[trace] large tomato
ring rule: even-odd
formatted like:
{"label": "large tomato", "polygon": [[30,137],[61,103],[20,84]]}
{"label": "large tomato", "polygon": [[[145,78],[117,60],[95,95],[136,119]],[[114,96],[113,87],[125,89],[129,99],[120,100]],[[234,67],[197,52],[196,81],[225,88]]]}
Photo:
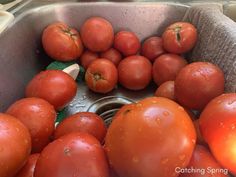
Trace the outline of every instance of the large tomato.
{"label": "large tomato", "polygon": [[200,116],[199,123],[202,134],[204,138],[208,144],[214,156],[223,167],[227,168],[231,171],[236,175],[236,93],[230,93],[228,94],[224,94],[215,98],[211,101],[209,103],[203,111]]}
{"label": "large tomato", "polygon": [[192,122],[190,118],[183,108],[176,103],[168,99],[160,97],[150,97],[136,103],[123,106],[115,116],[113,121],[108,129],[107,135],[105,141],[105,146],[109,161],[111,165],[120,177],[177,177],[178,173],[175,172],[175,168],[178,167],[183,168],[187,166],[190,160],[196,141],[196,133]]}
{"label": "large tomato", "polygon": [[92,136],[88,134],[82,133],[71,133],[60,138],[54,141],[47,146],[42,152],[36,164],[35,170],[34,177],[109,177],[109,170],[105,154],[103,149],[98,140]]}
{"label": "large tomato", "polygon": [[19,171],[15,177],[34,177],[34,172],[37,160],[38,160],[40,154],[38,153],[30,155],[26,163],[23,168]]}
{"label": "large tomato", "polygon": [[88,133],[92,135],[96,138],[102,143],[106,134],[106,127],[104,122],[102,118],[96,114],[91,112],[79,112],[77,113],[72,115],[66,118],[57,126],[54,134],[54,138],[56,139],[66,134],[68,134],[72,132],[83,132]]}
{"label": "large tomato", "polygon": [[79,60],[82,66],[86,69],[87,69],[87,68],[91,62],[92,62],[98,58],[99,58],[99,55],[95,52],[91,52],[93,51],[86,50],[81,56]]}
{"label": "large tomato", "polygon": [[229,173],[227,169],[223,169],[215,159],[209,151],[208,149],[203,146],[199,145],[198,144],[195,148],[192,156],[190,162],[187,167],[186,170],[178,168],[176,168],[176,172],[177,170],[180,174],[180,176],[178,177],[229,177],[228,175]]}
{"label": "large tomato", "polygon": [[179,73],[176,78],[175,83],[175,95],[179,103],[185,107],[192,109],[201,110],[204,108],[209,101],[217,96],[218,96],[224,92],[224,74],[221,69],[217,66],[211,63],[205,62],[196,62],[188,65],[183,68]]}
{"label": "large tomato", "polygon": [[0,113],[0,176],[3,177],[13,177],[23,166],[31,152],[31,140],[29,132],[27,128],[18,120],[12,116],[5,114]]}
{"label": "large tomato", "polygon": [[75,29],[71,28],[64,23],[60,22],[56,23],[54,23],[46,27],[46,28],[43,32],[42,38],[42,42],[44,49],[49,56],[56,60],[63,61],[69,61],[77,59],[82,53],[83,49],[83,45],[79,34]]}
{"label": "large tomato", "polygon": [[131,90],[140,90],[145,88],[150,82],[152,78],[152,65],[150,61],[146,58],[142,56],[136,55],[132,56],[127,57],[120,62],[118,66],[118,75],[119,83],[126,88],[130,89]]}
{"label": "large tomato", "polygon": [[111,61],[112,61],[117,67],[122,58],[122,56],[119,51],[113,48],[111,48],[106,51],[101,53],[100,56],[101,58],[105,58]]}
{"label": "large tomato", "polygon": [[9,107],[6,113],[10,114],[18,119],[28,128],[31,135],[32,143],[32,151],[33,153],[37,152],[41,152],[42,149],[50,142],[50,138],[54,130],[54,125],[56,117],[56,112],[54,108],[51,104],[44,100],[39,98],[25,98],[17,101]]}
{"label": "large tomato", "polygon": [[26,92],[25,93],[26,97],[36,97],[43,98],[54,106],[56,110],[60,110],[61,109],[65,106],[73,99],[76,94],[77,89],[77,85],[76,83],[71,76],[64,72],[60,70],[47,70],[41,72],[34,77],[28,84],[26,88]]}
{"label": "large tomato", "polygon": [[85,76],[85,80],[87,85],[92,91],[100,93],[107,93],[113,90],[115,87],[117,83],[118,79],[118,74],[116,66],[109,60],[101,58],[99,58],[91,63],[87,69]]}
{"label": "large tomato", "polygon": [[171,53],[180,54],[187,52],[192,49],[195,45],[197,40],[197,31],[195,27],[191,24],[186,22],[177,22],[166,28],[166,29],[162,36],[164,49]]}
{"label": "large tomato", "polygon": [[80,30],[82,40],[85,46],[90,50],[94,52],[100,52],[108,50],[111,46],[113,42],[114,38],[114,35],[113,28],[110,22],[103,18],[99,17],[91,17],[84,22]]}

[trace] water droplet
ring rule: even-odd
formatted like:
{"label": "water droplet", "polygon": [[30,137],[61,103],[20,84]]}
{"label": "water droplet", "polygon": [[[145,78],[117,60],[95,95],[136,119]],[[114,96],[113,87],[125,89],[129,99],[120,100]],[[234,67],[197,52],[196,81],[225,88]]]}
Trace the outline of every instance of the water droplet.
{"label": "water droplet", "polygon": [[186,156],[183,154],[184,155],[180,155],[179,158],[180,160],[184,160]]}
{"label": "water droplet", "polygon": [[196,139],[192,139],[192,143],[195,144],[196,143]]}
{"label": "water droplet", "polygon": [[235,124],[232,124],[231,127],[232,131],[233,130],[236,128]]}
{"label": "water droplet", "polygon": [[185,109],[181,106],[178,106],[178,109],[183,111]]}
{"label": "water droplet", "polygon": [[134,163],[138,163],[139,162],[139,158],[136,156],[135,155],[132,159],[132,160]]}
{"label": "water droplet", "polygon": [[69,106],[72,107],[75,105],[72,103],[70,103]]}
{"label": "water droplet", "polygon": [[170,113],[168,111],[164,111],[163,114],[165,116],[169,116]]}
{"label": "water droplet", "polygon": [[165,158],[161,160],[162,165],[163,164],[167,164],[169,160],[168,158]]}
{"label": "water droplet", "polygon": [[160,118],[156,118],[156,123],[159,124],[161,123],[161,119]]}

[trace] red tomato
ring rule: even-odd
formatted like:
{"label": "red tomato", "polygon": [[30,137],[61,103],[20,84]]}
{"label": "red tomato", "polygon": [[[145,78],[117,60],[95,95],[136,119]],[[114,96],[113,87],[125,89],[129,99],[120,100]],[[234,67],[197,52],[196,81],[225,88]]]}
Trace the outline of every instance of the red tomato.
{"label": "red tomato", "polygon": [[96,114],[95,113],[87,112],[79,112],[75,114],[68,117],[61,122],[56,128],[54,135],[55,139],[57,139],[62,136],[66,134],[68,134],[72,132],[83,132],[88,133],[92,135],[96,138],[102,143],[106,134],[106,127],[104,122],[102,118]]}
{"label": "red tomato", "polygon": [[175,168],[178,167],[183,168],[187,166],[189,162],[195,145],[196,135],[193,124],[190,118],[183,108],[176,103],[168,99],[160,97],[150,97],[138,102],[138,103],[123,106],[115,116],[108,130],[105,141],[105,146],[109,161],[120,177],[177,177],[178,173],[175,172]]}
{"label": "red tomato", "polygon": [[56,117],[56,112],[54,108],[51,104],[44,100],[39,98],[25,98],[17,101],[9,107],[6,113],[11,115],[17,118],[18,119],[28,128],[31,135],[32,143],[32,151],[33,153],[37,152],[41,152],[42,149],[50,142],[50,138],[54,130],[54,125]]}
{"label": "red tomato", "polygon": [[185,22],[177,22],[166,28],[166,29],[162,36],[164,49],[171,53],[180,54],[190,51],[195,45],[197,40],[197,30],[192,24]]}
{"label": "red tomato", "polygon": [[60,22],[58,22],[50,25],[46,27],[44,31],[43,30],[42,41],[43,47],[47,54],[52,58],[56,60],[63,61],[69,61],[77,59],[82,53],[83,49],[83,45],[79,34],[75,29],[71,28],[64,23]]}
{"label": "red tomato", "polygon": [[140,90],[145,88],[150,82],[152,78],[152,65],[150,61],[146,58],[142,56],[136,55],[128,57],[127,57],[121,61],[118,67],[118,73],[119,83],[126,88],[132,90]]}
{"label": "red tomato", "polygon": [[228,94],[224,94],[215,98],[211,101],[209,103],[205,108],[201,114],[199,121],[200,129],[204,138],[208,144],[214,156],[217,160],[223,167],[228,168],[235,176],[236,174],[236,117],[236,93],[230,93]]}
{"label": "red tomato", "polygon": [[210,100],[217,96],[218,96],[224,92],[224,74],[221,70],[220,68],[213,64],[206,62],[196,62],[188,65],[181,70],[177,76],[175,82],[175,95],[179,103],[186,107],[191,109],[202,110]]}
{"label": "red tomato", "polygon": [[114,35],[113,28],[110,22],[103,18],[99,17],[91,17],[85,21],[80,30],[81,34],[81,37],[84,44],[88,49],[94,52],[100,52],[108,50],[111,46],[113,42],[114,38]]}
{"label": "red tomato", "polygon": [[61,109],[65,106],[73,99],[76,94],[77,89],[77,85],[76,83],[71,76],[60,70],[47,70],[41,72],[34,77],[28,84],[26,88],[26,97],[36,97],[43,98],[54,106],[56,110],[60,110]]}
{"label": "red tomato", "polygon": [[30,154],[31,148],[31,140],[29,132],[27,128],[18,120],[12,116],[5,114],[0,113],[0,152],[1,150],[0,157],[0,176],[3,177],[13,177],[23,166],[27,159]]}
{"label": "red tomato", "polygon": [[152,62],[154,62],[155,59],[161,55],[165,53],[165,51],[162,45],[162,38],[158,37],[151,37],[147,39],[146,39],[142,45],[141,52],[141,54],[147,58]]}
{"label": "red tomato", "polygon": [[87,69],[87,68],[91,62],[92,62],[98,58],[99,58],[98,54],[94,52],[87,50],[84,52],[83,53],[80,58],[80,62],[82,66],[86,69]]}
{"label": "red tomato", "polygon": [[194,119],[194,123],[193,121],[197,135],[197,143],[203,145],[207,145],[205,141],[202,136],[202,134],[200,130],[199,123],[199,119],[196,119],[195,121]]}
{"label": "red tomato", "polygon": [[179,177],[228,177],[228,172],[227,170],[222,168],[211,154],[208,149],[207,150],[204,146],[198,145],[197,145],[194,150],[192,157],[188,166],[187,169],[189,169],[189,171],[184,173],[181,172],[179,168],[175,169],[181,173]]}
{"label": "red tomato", "polygon": [[47,146],[42,152],[37,162],[35,169],[34,177],[109,177],[109,171],[107,162],[105,154],[103,149],[98,140],[92,136],[88,134],[82,133],[71,133],[60,138],[54,141]]}
{"label": "red tomato", "polygon": [[88,68],[85,75],[85,80],[88,87],[93,91],[99,93],[107,93],[113,90],[115,87],[117,83],[118,77],[118,73],[115,65],[110,61],[106,59],[100,58],[91,63]]}
{"label": "red tomato", "polygon": [[183,58],[178,55],[172,54],[164,54],[157,58],[153,64],[152,72],[154,81],[157,85],[161,85],[163,83],[167,81],[174,80],[179,72],[183,67],[187,65],[187,61]]}
{"label": "red tomato", "polygon": [[122,58],[122,56],[119,51],[113,48],[111,48],[106,51],[101,53],[100,56],[101,58],[105,58],[111,61],[112,61],[117,67]]}
{"label": "red tomato", "polygon": [[175,99],[174,90],[174,81],[167,81],[165,82],[158,87],[155,93],[155,96],[159,97],[163,97],[168,98],[174,101],[177,99]]}
{"label": "red tomato", "polygon": [[23,168],[19,171],[15,177],[34,177],[34,172],[37,160],[38,160],[40,154],[38,153],[30,155],[26,163]]}
{"label": "red tomato", "polygon": [[119,51],[125,56],[129,56],[137,54],[141,46],[140,42],[138,38],[135,33],[127,31],[120,31],[115,35],[114,44],[114,48],[115,48]]}

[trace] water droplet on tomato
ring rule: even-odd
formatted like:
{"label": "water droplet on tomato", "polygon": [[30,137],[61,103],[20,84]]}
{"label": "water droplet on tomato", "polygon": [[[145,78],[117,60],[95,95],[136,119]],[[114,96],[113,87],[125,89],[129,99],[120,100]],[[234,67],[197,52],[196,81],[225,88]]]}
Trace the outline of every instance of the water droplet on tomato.
{"label": "water droplet on tomato", "polygon": [[179,156],[180,161],[181,160],[184,160],[186,156],[183,154]]}
{"label": "water droplet on tomato", "polygon": [[134,163],[138,163],[139,162],[139,158],[136,156],[135,155],[132,159],[132,160]]}
{"label": "water droplet on tomato", "polygon": [[168,158],[163,158],[161,161],[162,164],[167,164],[169,160]]}
{"label": "water droplet on tomato", "polygon": [[163,114],[165,116],[169,116],[171,114],[167,111],[164,111]]}

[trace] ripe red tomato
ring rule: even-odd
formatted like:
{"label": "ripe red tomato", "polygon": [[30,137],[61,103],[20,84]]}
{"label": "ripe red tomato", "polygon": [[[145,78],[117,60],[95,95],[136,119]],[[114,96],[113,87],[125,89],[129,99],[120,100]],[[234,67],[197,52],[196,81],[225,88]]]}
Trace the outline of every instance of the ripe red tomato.
{"label": "ripe red tomato", "polygon": [[118,74],[116,66],[110,61],[106,59],[100,58],[91,63],[87,69],[85,76],[85,80],[88,87],[93,91],[99,93],[107,93],[113,90],[115,87],[117,83],[118,78]]}
{"label": "ripe red tomato", "polygon": [[85,46],[90,50],[94,52],[100,52],[108,50],[111,46],[113,42],[114,38],[114,35],[113,28],[110,22],[103,18],[99,17],[91,17],[84,22],[80,30],[82,40]]}
{"label": "ripe red tomato", "polygon": [[154,62],[155,59],[161,55],[165,53],[165,51],[162,44],[162,38],[158,37],[151,37],[147,39],[146,39],[142,45],[141,52],[141,54],[147,58],[152,62]]}
{"label": "ripe red tomato", "polygon": [[176,77],[179,72],[183,67],[187,65],[187,61],[185,59],[178,55],[172,54],[164,54],[157,58],[153,64],[152,72],[154,81],[157,85],[161,85],[163,83],[167,81],[175,80]]}
{"label": "ripe red tomato", "polygon": [[83,53],[80,58],[80,62],[82,66],[86,69],[87,69],[87,68],[91,62],[92,62],[98,58],[99,58],[98,54],[94,52],[87,50],[84,52]]}
{"label": "ripe red tomato", "polygon": [[152,65],[150,61],[146,58],[142,56],[136,55],[132,56],[129,56],[122,60],[118,66],[118,75],[119,83],[126,88],[132,90],[140,90],[145,88],[150,82],[152,78]]}
{"label": "ripe red tomato", "polygon": [[12,116],[5,114],[0,113],[0,152],[1,150],[0,157],[0,176],[3,177],[13,177],[23,166],[25,162],[30,154],[31,148],[31,140],[29,132],[27,128],[18,120]]}
{"label": "ripe red tomato", "polygon": [[56,117],[56,112],[54,108],[51,104],[44,100],[39,98],[25,98],[17,101],[9,107],[6,113],[11,115],[15,117],[21,121],[29,130],[31,137],[32,147],[32,151],[33,153],[37,152],[41,152],[42,149],[50,142],[50,138],[54,130],[54,125]]}
{"label": "ripe red tomato", "polygon": [[197,40],[197,30],[192,24],[185,22],[177,22],[166,28],[166,29],[162,36],[164,49],[169,52],[171,53],[180,54],[190,51],[195,45]]}
{"label": "ripe red tomato", "polygon": [[84,133],[71,133],[60,138],[54,141],[47,146],[42,152],[37,162],[35,169],[34,177],[94,177],[109,177],[109,170],[105,154],[103,149],[98,140],[92,136],[88,134]]}
{"label": "ripe red tomato", "polygon": [[101,53],[100,56],[101,58],[105,58],[111,61],[112,61],[117,67],[122,58],[122,56],[119,51],[113,48],[111,48],[106,51]]}
{"label": "ripe red tomato", "polygon": [[46,27],[44,31],[43,30],[42,41],[43,47],[47,54],[52,58],[56,60],[63,61],[69,61],[77,59],[82,53],[83,51],[83,45],[79,34],[75,29],[71,28],[67,25],[66,24],[61,22],[57,22],[50,25]]}
{"label": "ripe red tomato", "polygon": [[136,103],[123,106],[115,116],[108,130],[105,141],[105,146],[108,157],[112,167],[113,167],[120,177],[177,177],[178,175],[175,171],[176,167],[184,168],[188,165],[195,145],[196,135],[193,124],[190,118],[183,108],[176,103],[168,99],[160,97],[150,97]]}
{"label": "ripe red tomato", "polygon": [[[192,157],[189,164],[188,165],[187,169],[189,169],[189,172],[182,173],[181,172],[179,177],[230,177],[228,176],[228,172],[227,170],[222,168],[209,151],[208,149],[203,146],[199,145],[197,145],[194,150]],[[177,170],[178,171],[180,171],[179,167]]]}
{"label": "ripe red tomato", "polygon": [[174,101],[177,99],[175,99],[174,90],[174,81],[167,81],[165,82],[158,87],[155,93],[155,96],[159,97],[163,97],[168,98]]}
{"label": "ripe red tomato", "polygon": [[104,122],[102,118],[96,114],[95,113],[87,112],[79,112],[66,118],[57,126],[54,134],[54,138],[57,139],[62,136],[66,134],[68,134],[72,132],[81,132],[88,133],[92,135],[96,138],[102,143],[106,134],[106,127]]}
{"label": "ripe red tomato", "polygon": [[217,160],[223,167],[228,168],[235,176],[236,174],[236,117],[236,93],[227,93],[229,94],[224,94],[215,98],[211,101],[210,101],[201,114],[199,121],[200,129],[204,138],[208,144],[214,156]]}
{"label": "ripe red tomato", "polygon": [[76,83],[71,76],[64,72],[60,70],[47,70],[41,72],[35,76],[34,77],[28,84],[26,88],[26,92],[25,93],[26,97],[36,97],[43,98],[54,106],[56,110],[60,110],[70,102],[76,94],[77,89],[77,85]]}
{"label": "ripe red tomato", "polygon": [[38,160],[40,154],[38,153],[34,154],[31,154],[28,159],[26,163],[23,168],[19,171],[15,177],[34,177],[34,172],[37,160]]}
{"label": "ripe red tomato", "polygon": [[177,76],[175,82],[175,95],[179,103],[184,106],[191,109],[202,110],[210,100],[217,96],[218,96],[224,92],[224,74],[220,68],[213,64],[206,62],[196,62],[188,65],[181,70]]}
{"label": "ripe red tomato", "polygon": [[141,46],[139,39],[136,35],[135,33],[127,31],[120,31],[115,35],[114,44],[114,48],[115,48],[119,51],[125,56],[129,56],[137,54]]}

